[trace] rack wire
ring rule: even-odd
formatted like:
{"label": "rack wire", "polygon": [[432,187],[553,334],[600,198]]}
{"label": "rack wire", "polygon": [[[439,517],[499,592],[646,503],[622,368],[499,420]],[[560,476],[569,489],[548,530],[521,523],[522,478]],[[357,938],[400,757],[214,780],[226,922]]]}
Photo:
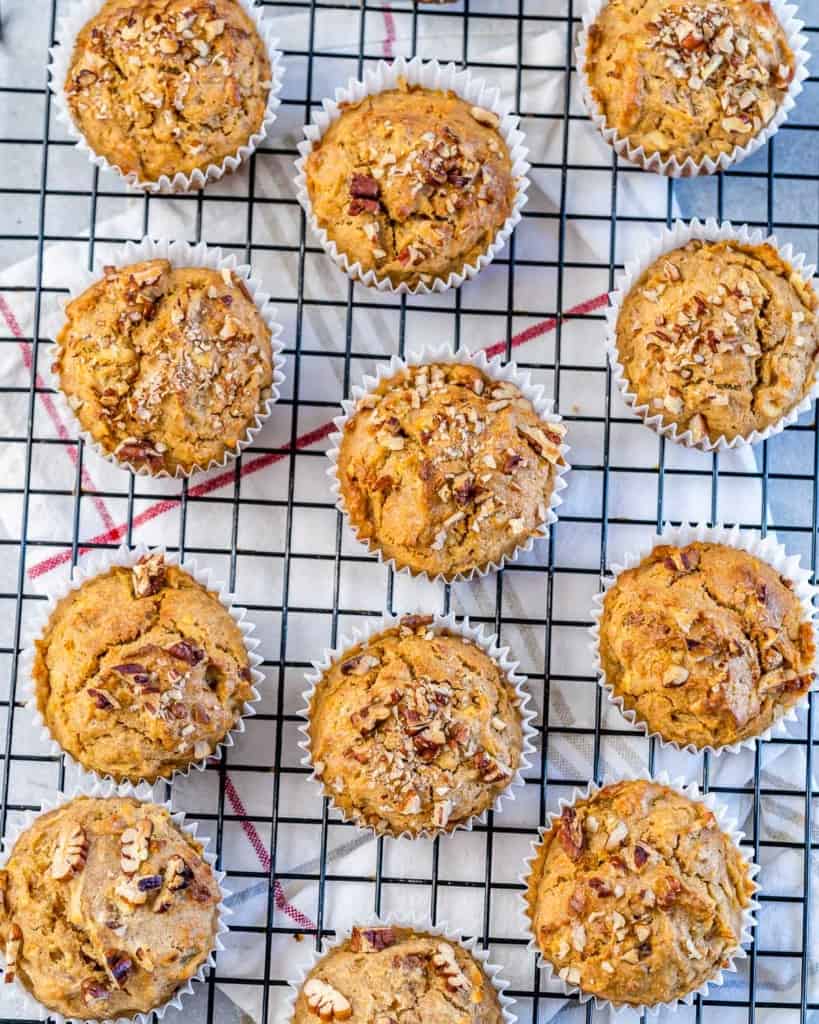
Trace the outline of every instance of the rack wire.
{"label": "rack wire", "polygon": [[[0,92],[15,127],[0,139],[0,394],[7,475],[0,487],[3,693],[1,831],[11,817],[33,806],[31,786],[67,786],[64,764],[41,745],[21,702],[17,661],[30,611],[88,550],[147,540],[215,566],[259,625],[267,679],[262,709],[236,747],[203,775],[174,784],[173,798],[211,834],[234,897],[233,956],[220,962],[189,1014],[206,1021],[237,1019],[240,1006],[258,1021],[278,1020],[285,1005],[287,979],[321,937],[331,934],[352,901],[360,912],[413,909],[477,936],[506,969],[520,1022],[544,1022],[558,1012],[590,1021],[599,1011],[564,998],[542,980],[514,915],[521,865],[537,826],[573,787],[625,766],[683,773],[731,804],[747,832],[747,851],[762,863],[763,905],[752,951],[735,979],[684,1011],[697,1022],[717,1019],[804,1021],[819,1008],[813,926],[815,708],[812,702],[798,733],[731,760],[669,754],[637,735],[606,707],[590,673],[585,636],[592,596],[617,555],[668,519],[722,520],[740,503],[743,528],[774,531],[816,571],[819,494],[819,434],[813,414],[759,449],[756,460],[683,452],[647,431],[619,404],[602,351],[603,297],[638,234],[684,213],[741,219],[791,240],[815,262],[819,245],[819,77],[810,77],[795,113],[767,148],[728,174],[676,184],[620,163],[592,133],[578,103],[572,52],[581,9],[576,0],[508,0],[500,14],[492,0],[463,0],[447,6],[417,5],[408,0],[284,0],[263,6],[287,28],[284,103],[272,135],[240,173],[195,195],[138,196],[78,158],[54,118],[44,70],[62,4],[40,0],[35,15],[4,3]],[[124,240],[169,231],[238,252],[271,289],[285,327],[288,385],[259,442],[226,472],[163,485],[109,469],[59,424],[42,377],[67,258],[93,264]],[[432,336],[472,348],[489,344],[545,383],[568,424],[574,469],[559,523],[535,554],[476,586],[425,587],[394,576],[353,544],[331,502],[323,473],[328,424],[351,385],[375,360],[406,352]],[[297,746],[299,695],[308,663],[359,619],[421,603],[486,623],[521,658],[540,712],[541,747],[522,800],[473,831],[414,847],[390,840],[360,842],[308,787]],[[291,184],[297,129],[331,88],[376,60],[401,53],[455,59],[503,86],[522,116],[534,166],[532,200],[503,257],[457,295],[387,298],[348,283],[331,267],[306,226]],[[11,59],[22,33],[40,33],[43,43],[34,62]],[[811,48],[819,46],[819,5],[802,4]],[[488,31],[504,42],[499,54],[486,45]]]}

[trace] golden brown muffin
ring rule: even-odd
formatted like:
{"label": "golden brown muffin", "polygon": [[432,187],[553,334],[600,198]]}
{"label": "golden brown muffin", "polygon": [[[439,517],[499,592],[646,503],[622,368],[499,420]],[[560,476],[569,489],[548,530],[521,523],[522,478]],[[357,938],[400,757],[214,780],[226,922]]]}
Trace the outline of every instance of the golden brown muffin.
{"label": "golden brown muffin", "polygon": [[746,246],[734,241],[711,242],[693,241],[660,257],[643,274],[625,297],[617,320],[616,341],[618,355],[637,405],[648,405],[647,415],[661,415],[664,425],[676,424],[678,431],[690,430],[695,441],[742,438],[777,423],[807,395],[816,380],[819,349],[819,319],[816,293],[769,244]]}
{"label": "golden brown muffin", "polygon": [[53,367],[68,401],[83,427],[109,454],[149,473],[187,473],[235,451],[271,394],[272,372],[271,334],[242,279],[230,271],[193,267],[173,267],[167,260],[156,259],[120,268],[106,267],[104,276],[66,306],[66,321],[58,336],[58,354]]}
{"label": "golden brown muffin", "polygon": [[520,765],[523,742],[522,722],[517,694],[500,666],[477,644],[459,635],[431,628],[432,616],[406,616],[401,623],[345,651],[322,676],[312,697],[309,713],[310,754],[316,774],[345,816],[381,832],[392,834],[450,831],[491,807],[510,783]]}
{"label": "golden brown muffin", "polygon": [[395,925],[355,926],[350,937],[324,955],[308,975],[296,999],[292,1024],[313,1024],[317,1021],[348,1021],[352,1024],[461,1024],[500,1024],[504,1020],[497,991],[477,960],[461,945],[430,933]]}
{"label": "golden brown muffin", "polygon": [[604,787],[595,795],[566,808],[544,835],[527,882],[527,911],[538,947],[562,980],[611,1003],[650,1006],[680,999],[710,979],[726,964],[740,945],[743,913],[755,889],[747,863],[706,805],[692,801],[663,785],[646,781],[625,781]]}
{"label": "golden brown muffin", "polygon": [[55,740],[86,769],[131,782],[166,777],[208,756],[240,718],[245,702],[252,698],[251,668],[241,630],[217,598],[178,566],[165,565],[161,554],[152,554],[131,567],[117,566],[83,583],[58,603],[37,643],[33,671],[38,708]]}
{"label": "golden brown muffin", "polygon": [[317,141],[306,162],[307,191],[318,223],[350,261],[397,285],[404,282],[411,287],[462,272],[466,265],[475,265],[512,212],[516,189],[508,147],[499,132],[499,118],[492,112],[469,104],[454,94],[402,83],[399,88],[366,97],[357,104],[342,104],[342,114]]}
{"label": "golden brown muffin", "polygon": [[561,424],[540,419],[531,403],[513,383],[494,380],[470,364],[435,364],[410,367],[380,382],[375,391],[362,397],[343,430],[337,465],[340,492],[358,536],[403,568],[449,578],[499,561],[536,534],[546,519],[559,468],[565,464],[560,449],[566,429]]}
{"label": "golden brown muffin", "polygon": [[634,147],[642,146],[648,156],[658,152],[663,159],[674,157],[681,163],[690,156],[695,162],[731,153],[736,146],[744,147],[769,123],[782,103],[795,70],[794,58],[781,26],[769,3],[752,0],[687,0],[669,3],[665,0],[608,0],[588,32],[586,72],[594,104],[608,126]]}
{"label": "golden brown muffin", "polygon": [[7,982],[16,975],[25,988],[48,1009],[76,1019],[113,1019],[149,1012],[167,1002],[179,987],[194,976],[215,946],[221,892],[209,864],[202,858],[202,845],[176,827],[165,808],[133,799],[79,797],[39,817],[16,841],[5,870],[0,873],[0,942],[5,952]]}
{"label": "golden brown muffin", "polygon": [[234,155],[262,127],[271,81],[271,65],[253,21],[236,0],[106,0],[98,13],[84,26],[77,37],[65,85],[69,108],[76,126],[92,150],[127,175],[132,173],[145,182],[222,164],[223,158]]}
{"label": "golden brown muffin", "polygon": [[813,683],[816,652],[812,627],[789,579],[780,575],[771,565],[746,552],[726,545],[696,542],[683,547],[659,545],[637,567],[622,572],[606,595],[599,627],[601,665],[614,692],[652,731],[681,746],[718,747],[761,734],[788,708],[800,701]]}

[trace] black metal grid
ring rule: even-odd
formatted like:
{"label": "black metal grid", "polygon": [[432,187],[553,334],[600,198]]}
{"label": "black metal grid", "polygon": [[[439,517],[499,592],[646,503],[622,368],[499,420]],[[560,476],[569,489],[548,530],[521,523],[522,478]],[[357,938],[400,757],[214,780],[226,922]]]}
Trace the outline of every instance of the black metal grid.
{"label": "black metal grid", "polygon": [[[61,4],[42,0],[28,26],[44,30],[37,66],[9,59],[0,78],[1,101],[19,113],[18,129],[0,140],[0,268],[20,267],[1,279],[0,352],[11,353],[0,386],[9,475],[2,484],[2,601],[7,627],[0,639],[5,678],[0,824],[30,806],[30,782],[64,786],[64,765],[43,751],[20,702],[17,662],[27,616],[56,576],[81,559],[83,550],[146,539],[211,564],[238,592],[263,636],[267,680],[261,712],[228,757],[200,778],[174,786],[174,799],[210,831],[234,892],[260,886],[264,895],[235,918],[234,940],[251,953],[232,976],[219,964],[193,1012],[210,1021],[228,1012],[217,996],[216,982],[252,999],[255,1019],[278,1020],[297,937],[329,934],[351,888],[361,911],[414,908],[478,936],[510,975],[520,1021],[549,1020],[563,999],[545,988],[512,915],[518,868],[539,821],[571,788],[626,762],[686,773],[734,807],[748,834],[747,850],[763,863],[763,910],[755,944],[734,985],[713,991],[687,1012],[699,1022],[725,1013],[752,1023],[777,1010],[803,1021],[819,1004],[809,960],[812,899],[814,706],[798,734],[731,761],[665,755],[605,709],[588,668],[584,637],[591,597],[614,559],[668,518],[723,519],[740,493],[744,528],[773,530],[816,571],[819,435],[813,414],[761,448],[755,466],[729,457],[686,454],[645,431],[618,404],[602,354],[602,309],[577,312],[577,303],[606,291],[640,229],[669,222],[682,198],[683,211],[747,221],[792,239],[815,261],[819,242],[819,87],[813,75],[791,120],[763,152],[728,174],[679,186],[619,163],[590,132],[578,104],[572,52],[581,9],[575,0],[510,0],[499,15],[489,0],[426,8],[406,0],[266,3],[268,17],[287,19],[285,99],[271,137],[235,178],[188,197],[138,197],[78,159],[54,119],[44,71]],[[58,435],[48,421],[48,392],[35,373],[48,360],[50,319],[64,290],[52,254],[93,262],[117,243],[161,230],[167,210],[178,235],[234,250],[251,263],[280,306],[288,357],[286,392],[259,441],[216,488],[200,482],[161,485],[106,470],[79,442]],[[379,568],[348,541],[323,481],[323,438],[304,437],[335,414],[338,399],[374,360],[438,337],[473,348],[502,339],[508,357],[519,330],[552,321],[513,357],[547,385],[568,424],[574,470],[560,522],[535,555],[476,587],[417,588]],[[389,841],[371,842],[364,868],[344,846],[352,836],[308,790],[296,747],[300,681],[312,653],[336,641],[355,619],[420,602],[432,609],[464,611],[491,627],[522,657],[540,713],[542,745],[521,802],[473,831],[417,848]],[[393,299],[342,282],[307,230],[291,188],[296,131],[324,94],[390,51],[457,60],[507,87],[529,137],[535,183],[523,223],[496,264],[455,296]],[[23,5],[6,4],[2,57],[10,56]],[[316,921],[313,930],[294,924],[281,900],[296,901]],[[814,51],[819,37],[819,9],[813,0],[802,5]],[[530,42],[549,33],[554,61],[529,53]],[[487,27],[503,40],[502,58],[480,47]],[[582,242],[594,232],[609,236],[593,259]],[[262,859],[247,859],[249,830],[260,836]],[[570,1000],[564,1013],[591,1018],[597,1013]],[[99,502],[105,503],[118,531],[99,525]],[[794,886],[783,881],[782,857],[795,864]],[[127,210],[127,227],[111,233],[111,217]],[[367,588],[367,602],[350,600],[356,580]],[[783,807],[796,822],[792,835],[780,828]],[[60,564],[49,577],[39,563],[53,556]],[[797,136],[808,159],[793,165]],[[772,966],[791,979],[784,985],[772,980]],[[229,788],[250,806],[239,810]],[[778,914],[794,914],[788,931]]]}

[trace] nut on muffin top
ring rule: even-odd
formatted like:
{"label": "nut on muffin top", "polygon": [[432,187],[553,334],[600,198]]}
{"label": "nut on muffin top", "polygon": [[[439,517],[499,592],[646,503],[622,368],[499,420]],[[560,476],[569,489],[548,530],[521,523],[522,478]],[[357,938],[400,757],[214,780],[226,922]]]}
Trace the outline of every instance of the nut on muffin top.
{"label": "nut on muffin top", "polygon": [[659,783],[639,780],[614,783],[564,809],[544,835],[528,879],[526,899],[533,932],[540,951],[561,979],[585,992],[618,1004],[650,1006],[680,999],[713,977],[729,960],[741,943],[743,913],[755,888],[748,865],[729,836],[722,832],[714,814],[706,807]]}
{"label": "nut on muffin top", "polygon": [[392,377],[382,380],[374,391],[362,397],[344,427],[337,464],[340,492],[359,538],[413,572],[452,577],[499,561],[542,530],[559,470],[564,463],[560,450],[565,432],[563,424],[539,418],[530,400],[512,383],[493,379],[471,365],[436,363],[409,367]]}
{"label": "nut on muffin top", "polygon": [[140,181],[156,181],[161,175],[190,174],[235,154],[262,127],[271,81],[270,61],[253,22],[237,0],[106,0],[97,14],[88,21],[77,36],[65,84],[68,105],[76,125],[93,151],[104,157],[124,174],[136,174]]}
{"label": "nut on muffin top", "polygon": [[348,1021],[352,1024],[396,1024],[400,1021],[436,1024],[500,1024],[504,1020],[497,992],[478,961],[461,945],[434,934],[396,925],[353,927],[351,936],[325,954],[310,972],[297,996],[292,1024],[312,1024],[316,1021]]}
{"label": "nut on muffin top", "polygon": [[499,130],[500,120],[494,112],[473,105],[454,94],[402,83],[398,88],[368,96],[355,104],[342,104],[342,112],[317,142],[306,160],[307,191],[318,223],[350,261],[397,285],[403,282],[412,286],[462,272],[466,265],[475,265],[512,212],[516,189],[508,147]]}
{"label": "nut on muffin top", "polygon": [[600,659],[609,684],[650,730],[682,746],[718,747],[758,735],[807,692],[813,683],[816,652],[812,625],[790,581],[769,564],[743,550],[720,544],[695,542],[684,547],[659,545],[636,567],[622,572],[606,594],[600,624]]}
{"label": "nut on muffin top", "polygon": [[690,430],[694,441],[745,438],[780,421],[811,391],[819,366],[819,303],[814,289],[768,243],[747,246],[735,241],[708,242],[696,240],[661,256],[642,275],[623,300],[616,327],[616,348],[636,404],[649,406],[645,415],[661,415],[664,425],[676,424],[679,431]]}
{"label": "nut on muffin top", "polygon": [[460,635],[432,628],[432,616],[405,616],[399,624],[345,651],[324,673],[311,700],[308,726],[311,757],[315,773],[344,815],[381,833],[394,834],[450,831],[488,809],[511,782],[520,765],[523,742],[522,722],[517,693],[501,667],[476,643]]}
{"label": "nut on muffin top", "polygon": [[757,0],[687,0],[669,3],[664,0],[608,0],[589,30],[585,68],[594,104],[620,138],[627,138],[633,147],[642,146],[647,154],[659,153],[663,159],[674,157],[682,164],[688,156],[698,163],[705,157],[715,159],[747,144],[764,129],[782,103],[795,70],[794,58],[771,4]]}
{"label": "nut on muffin top", "polygon": [[236,723],[252,693],[250,661],[240,628],[217,598],[178,566],[165,564],[161,554],[154,553],[132,567],[117,566],[81,584],[58,602],[37,642],[33,671],[37,705],[54,739],[85,768],[121,781],[157,780],[208,756]]}
{"label": "nut on muffin top", "polygon": [[199,970],[215,945],[221,892],[209,864],[202,858],[202,845],[177,827],[164,807],[130,798],[98,798],[82,796],[40,816],[20,835],[0,876],[0,940],[5,956],[7,982],[16,975],[25,988],[48,1009],[71,1018],[98,1020],[132,1016],[160,1007]]}
{"label": "nut on muffin top", "polygon": [[229,270],[173,266],[165,259],[155,259],[124,267],[106,267],[104,276],[67,305],[54,366],[60,385],[81,425],[108,454],[152,473],[187,473],[234,452],[270,396],[273,375],[271,333],[240,276]]}

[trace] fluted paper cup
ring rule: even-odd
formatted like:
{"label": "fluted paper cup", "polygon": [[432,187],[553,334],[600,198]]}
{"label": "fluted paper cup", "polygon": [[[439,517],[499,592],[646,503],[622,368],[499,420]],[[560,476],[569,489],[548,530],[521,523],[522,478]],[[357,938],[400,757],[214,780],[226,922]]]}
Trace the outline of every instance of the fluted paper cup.
{"label": "fluted paper cup", "polygon": [[804,253],[795,253],[791,244],[779,245],[775,236],[767,236],[760,230],[743,225],[736,227],[727,221],[721,222],[711,219],[702,222],[695,218],[688,222],[677,221],[670,227],[664,227],[661,232],[642,247],[640,254],[626,264],[623,270],[616,275],[606,312],[607,331],[605,344],[615,383],[624,401],[643,422],[657,433],[675,442],[707,452],[729,450],[760,443],[783,431],[809,409],[819,393],[819,370],[806,396],[779,420],[761,431],[754,430],[744,437],[738,436],[730,440],[723,435],[713,442],[706,436],[697,441],[690,430],[680,431],[675,422],[665,422],[662,414],[653,413],[649,405],[638,404],[620,357],[617,345],[617,324],[623,302],[645,271],[662,256],[684,246],[692,240],[712,242],[734,241],[741,245],[754,246],[768,243],[805,283],[810,283],[817,269],[807,262]]}
{"label": "fluted paper cup", "polygon": [[167,552],[162,547],[152,548],[141,545],[131,549],[124,545],[113,552],[96,551],[89,554],[83,566],[74,566],[71,578],[59,583],[40,606],[27,629],[29,636],[20,657],[20,696],[32,717],[34,727],[39,733],[41,740],[49,745],[52,754],[64,756],[67,765],[73,766],[81,779],[108,783],[116,780],[83,766],[61,747],[52,734],[39,708],[33,676],[37,641],[41,639],[59,602],[71,592],[80,588],[85,582],[104,574],[116,566],[132,567],[144,556],[160,554],[167,565],[177,565],[217,598],[241,631],[250,664],[252,697],[244,706],[234,725],[210,753],[200,760],[192,760],[186,767],[174,770],[171,775],[151,781],[139,778],[133,781],[133,785],[149,785],[189,775],[191,769],[204,770],[210,758],[221,759],[223,748],[231,748],[245,729],[245,719],[256,716],[254,705],[261,699],[257,687],[265,679],[258,667],[263,659],[255,652],[261,641],[254,635],[255,625],[246,619],[246,610],[233,604],[233,596],[220,582],[213,580],[210,568],[200,568],[195,560],[189,558],[180,563],[178,556]]}
{"label": "fluted paper cup", "polygon": [[606,117],[600,110],[593,96],[586,67],[589,32],[608,0],[591,0],[583,16],[575,52],[582,101],[592,123],[617,154],[646,170],[671,177],[688,177],[721,172],[738,163],[767,143],[786,120],[803,88],[803,84],[809,73],[808,66],[810,55],[806,48],[807,38],[802,32],[805,23],[797,18],[798,7],[783,0],[770,0],[770,6],[781,25],[788,44],[794,56],[794,74],[783,99],[770,121],[745,146],[737,146],[729,153],[721,153],[717,158],[705,157],[696,162],[690,155],[681,161],[674,155],[664,159],[658,151],[647,153],[643,147],[632,145],[629,139],[619,136],[616,129],[608,125]]}
{"label": "fluted paper cup", "polygon": [[[514,384],[531,403],[538,417],[547,425],[562,425],[562,418],[553,411],[553,402],[544,397],[542,386],[533,383],[528,372],[520,371],[514,363],[503,363],[499,355],[489,359],[482,350],[472,353],[462,349],[454,353],[448,345],[425,347],[403,359],[394,356],[387,362],[378,364],[375,375],[364,375],[360,385],[352,385],[349,399],[342,401],[343,415],[332,420],[337,430],[330,436],[330,447],[327,454],[332,466],[327,471],[338,510],[344,514],[359,542],[393,571],[430,579],[426,571],[414,572],[407,566],[398,566],[394,559],[384,559],[376,540],[363,541],[351,520],[342,495],[337,470],[340,447],[347,422],[354,415],[360,398],[377,388],[382,381],[410,368],[432,363],[461,364],[474,367],[495,381]],[[537,533],[530,536],[510,554],[471,569],[468,573],[457,573],[451,576],[437,574],[433,580],[451,583],[484,577],[532,550],[535,540],[548,537],[550,526],[558,520],[557,508],[562,504],[561,492],[568,486],[565,477],[571,468],[567,460],[570,447],[565,443],[560,446],[561,462],[554,464],[554,482],[545,518],[538,526]]]}
{"label": "fluted paper cup", "polygon": [[[138,243],[128,241],[107,264],[120,268],[155,259],[165,259],[174,267],[200,267],[218,271],[226,271],[240,281],[252,299],[271,334],[272,381],[269,395],[264,398],[244,436],[233,449],[226,449],[221,459],[212,459],[206,464],[192,466],[187,472],[178,466],[173,475],[174,479],[189,478],[199,472],[225,467],[252,444],[279,397],[284,377],[283,343],[280,338],[283,329],[277,321],[277,310],[259,280],[253,276],[249,264],[239,264],[235,255],[223,256],[221,248],[207,246],[201,242],[194,245],[183,242],[145,237]],[[108,451],[81,425],[65,394],[61,391],[59,378],[53,368],[49,367],[50,384],[55,390],[64,420],[74,425],[76,432],[94,452],[111,464],[143,476],[172,478],[164,468],[153,474],[146,465],[136,466]],[[68,297],[63,300],[63,308],[101,278],[103,274],[102,266],[92,272],[79,268],[72,268]],[[61,348],[55,331],[54,344],[55,359],[60,358]]]}
{"label": "fluted paper cup", "polygon": [[[367,622],[365,626],[353,630],[350,637],[342,637],[336,648],[324,650],[321,658],[314,661],[312,671],[305,676],[309,688],[302,693],[304,705],[299,714],[306,722],[298,728],[302,735],[299,746],[304,753],[300,763],[310,771],[310,780],[316,784],[343,821],[352,823],[362,832],[373,832],[378,835],[389,835],[395,838],[431,838],[461,830],[471,831],[475,822],[485,822],[488,809],[481,814],[457,823],[454,827],[424,830],[414,835],[407,830],[397,835],[386,826],[374,829],[357,815],[346,815],[336,803],[332,792],[325,787],[312,759],[310,728],[310,716],[312,701],[322,677],[348,650],[401,623],[410,613],[397,616],[389,615]],[[517,770],[505,789],[497,796],[491,808],[493,812],[500,812],[504,800],[514,801],[517,791],[526,785],[522,774],[531,767],[530,757],[535,751],[534,740],[537,734],[532,723],[536,716],[535,710],[529,707],[530,696],[526,688],[526,677],[518,673],[519,662],[512,660],[508,646],[498,647],[496,635],[487,635],[482,628],[471,625],[467,617],[458,623],[451,612],[446,616],[435,614],[429,627],[434,633],[447,632],[467,639],[483,650],[502,671],[517,695],[516,706],[520,715],[523,741]],[[424,615],[420,610],[413,615]]]}
{"label": "fluted paper cup", "polygon": [[278,40],[274,37],[274,18],[263,18],[264,8],[255,6],[252,0],[236,0],[253,22],[265,49],[270,65],[271,75],[266,106],[261,125],[235,153],[227,156],[218,164],[210,164],[205,170],[195,169],[189,174],[178,172],[171,177],[164,174],[155,180],[142,180],[134,171],[124,175],[121,169],[93,150],[73,120],[65,91],[65,85],[77,36],[88,21],[98,15],[106,0],[75,0],[74,4],[59,18],[55,39],[56,45],[50,48],[49,87],[55,98],[56,117],[80,151],[86,154],[91,164],[103,170],[115,172],[128,184],[151,193],[186,192],[203,188],[209,180],[217,180],[234,171],[251,156],[267,135],[276,119],[276,112],[281,102],[279,95],[284,75],[283,55],[277,48]]}
{"label": "fluted paper cup", "polygon": [[[781,575],[793,583],[793,591],[802,605],[805,621],[810,622],[819,652],[819,635],[817,623],[819,588],[811,584],[811,572],[801,566],[799,555],[789,555],[774,533],[760,539],[738,527],[716,526],[712,528],[704,524],[675,526],[666,523],[661,532],[650,538],[635,552],[626,554],[623,563],[612,565],[612,578],[605,580],[603,592],[595,595],[592,611],[593,626],[589,629],[594,671],[609,703],[617,708],[626,720],[663,746],[696,754],[706,752],[719,755],[725,752],[736,753],[743,749],[753,750],[758,742],[789,735],[788,724],[798,721],[798,712],[808,706],[810,689],[792,706],[778,708],[772,724],[758,735],[725,745],[698,747],[693,744],[683,745],[667,740],[659,733],[650,731],[634,709],[626,709],[623,697],[618,695],[606,676],[600,656],[600,622],[606,595],[623,571],[638,566],[657,546],[668,545],[682,547],[695,542],[720,544],[744,551],[770,565]],[[814,673],[819,669],[819,664],[814,664]]]}
{"label": "fluted paper cup", "polygon": [[524,860],[525,869],[518,879],[524,889],[519,898],[520,923],[523,934],[529,936],[528,948],[534,953],[539,967],[543,968],[549,980],[560,988],[566,996],[577,997],[581,1004],[593,1001],[596,1010],[610,1009],[616,1011],[628,1009],[641,1016],[646,1013],[656,1017],[663,1010],[674,1010],[681,1005],[691,1006],[698,996],[706,997],[712,987],[722,986],[725,974],[737,971],[736,962],[747,957],[745,946],[753,942],[752,931],[756,924],[755,911],[759,909],[759,903],[753,898],[743,910],[740,938],[727,966],[720,968],[701,986],[677,1000],[649,1005],[636,1005],[612,1002],[585,992],[565,979],[559,977],[552,964],[542,954],[533,933],[527,898],[528,886],[545,835],[561,815],[564,809],[592,796],[606,786],[619,782],[645,780],[668,787],[689,800],[705,805],[715,816],[720,828],[738,850],[747,867],[754,893],[760,888],[754,880],[761,867],[747,858],[741,847],[744,835],[726,807],[717,801],[712,793],[703,794],[695,783],[686,783],[683,778],[672,779],[663,772],[652,778],[649,774],[636,774],[617,778],[607,777],[601,786],[592,780],[585,788],[575,788],[570,799],[560,798],[558,811],[548,814],[546,824],[538,829],[538,838],[532,841],[530,856]]}
{"label": "fluted paper cup", "polygon": [[[519,127],[519,118],[508,111],[501,102],[498,90],[473,77],[470,71],[458,69],[455,64],[442,65],[437,60],[423,61],[416,56],[410,60],[400,58],[389,64],[383,61],[366,69],[363,80],[350,79],[345,87],[336,88],[334,99],[324,99],[321,110],[314,113],[312,122],[304,127],[306,140],[300,143],[295,182],[298,200],[304,209],[309,223],[324,250],[339,269],[351,279],[384,292],[395,293],[428,294],[458,287],[466,280],[472,279],[500,253],[522,216],[521,211],[527,200],[529,162],[525,138]],[[500,120],[498,131],[508,147],[513,175],[517,184],[512,210],[490,245],[474,264],[465,264],[460,272],[451,272],[446,279],[438,277],[428,283],[421,281],[411,288],[405,281],[395,286],[388,277],[379,277],[374,270],[364,271],[360,263],[351,261],[318,223],[307,188],[306,163],[310,153],[329,127],[342,114],[342,104],[356,104],[367,96],[397,88],[402,77],[411,85],[438,91],[452,91],[466,101],[496,114]]]}
{"label": "fluted paper cup", "polygon": [[[218,907],[218,922],[213,946],[206,960],[192,977],[178,988],[170,1000],[148,1013],[138,1013],[131,1017],[109,1018],[104,1024],[150,1024],[154,1015],[161,1021],[169,1009],[182,1010],[184,997],[193,993],[193,981],[204,982],[211,968],[215,967],[217,953],[224,949],[223,938],[229,930],[225,920],[232,912],[225,902],[231,895],[224,885],[225,873],[215,868],[216,855],[205,851],[210,837],[197,837],[198,824],[194,821],[188,822],[182,812],[172,810],[171,803],[153,800],[150,787],[144,786],[135,787],[129,783],[119,784],[88,779],[79,784],[69,793],[62,793],[42,801],[39,812],[27,811],[21,819],[8,825],[0,856],[0,869],[5,866],[20,835],[28,829],[40,815],[53,810],[80,796],[132,798],[144,803],[153,803],[168,810],[173,824],[203,845],[202,857],[210,865],[222,897]],[[99,1024],[99,1020],[82,1020],[66,1017],[41,1005],[16,976],[11,985],[0,988],[7,1005],[15,1014],[30,1019],[65,1024],[69,1021],[81,1024]]]}

